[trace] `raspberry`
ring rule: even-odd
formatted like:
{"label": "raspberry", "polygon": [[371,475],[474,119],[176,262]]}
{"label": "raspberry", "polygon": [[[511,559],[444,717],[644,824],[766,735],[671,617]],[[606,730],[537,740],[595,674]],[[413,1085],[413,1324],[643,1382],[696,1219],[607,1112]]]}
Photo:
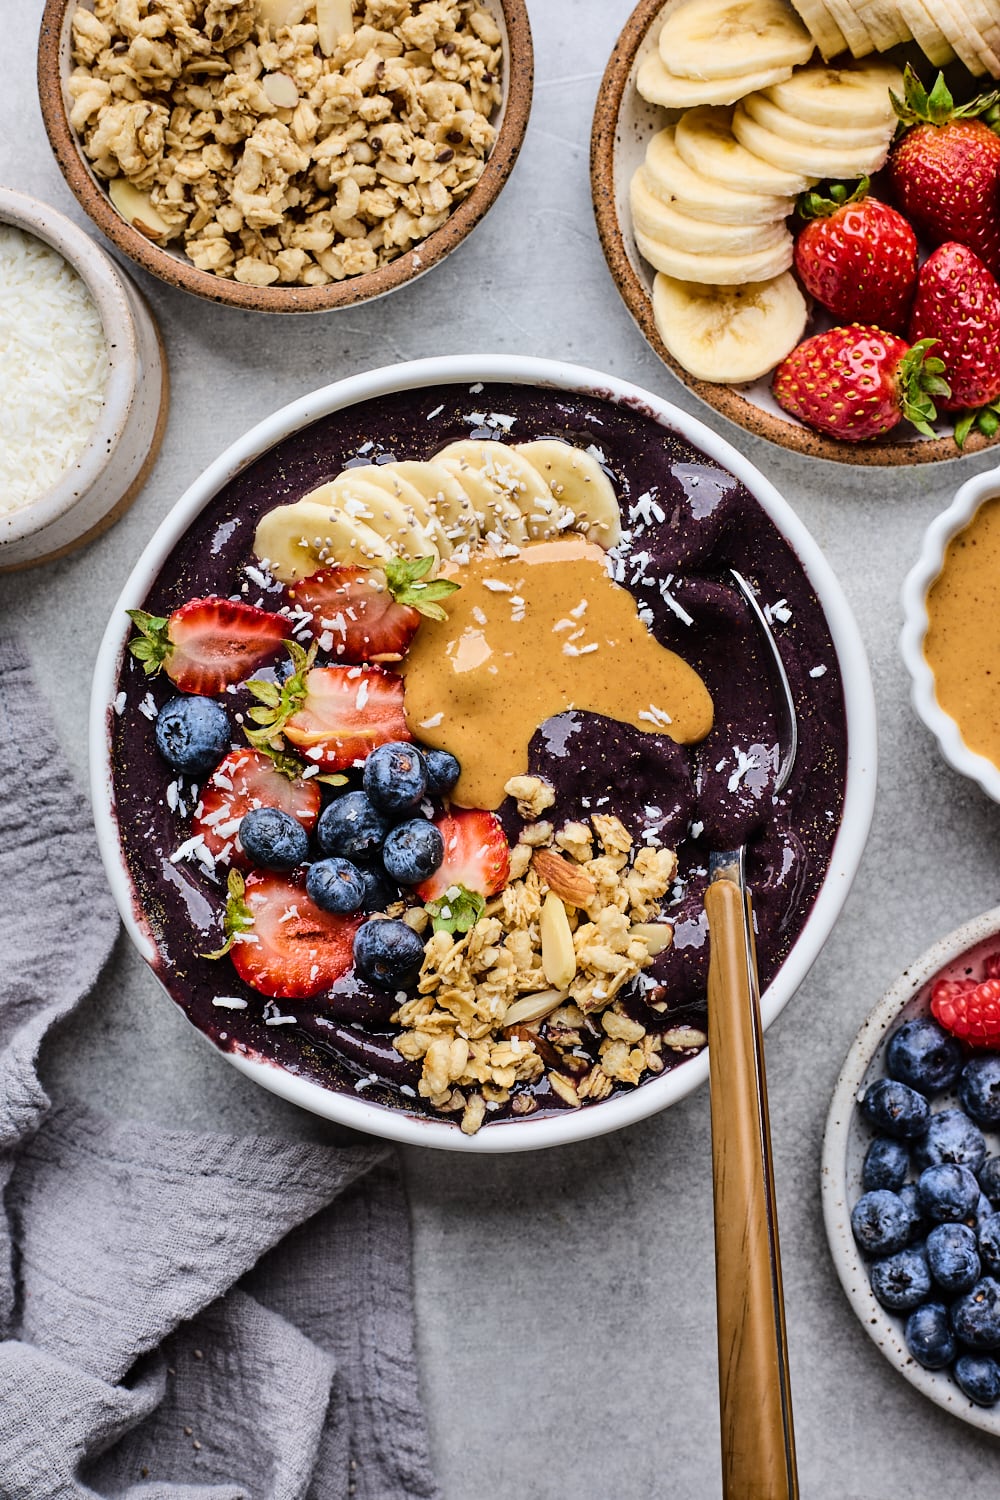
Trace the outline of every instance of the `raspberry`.
{"label": "raspberry", "polygon": [[940,980],[933,986],[931,1004],[932,1014],[944,1028],[972,1047],[992,1047],[1000,1045],[1000,977],[990,977],[978,983],[970,980]]}

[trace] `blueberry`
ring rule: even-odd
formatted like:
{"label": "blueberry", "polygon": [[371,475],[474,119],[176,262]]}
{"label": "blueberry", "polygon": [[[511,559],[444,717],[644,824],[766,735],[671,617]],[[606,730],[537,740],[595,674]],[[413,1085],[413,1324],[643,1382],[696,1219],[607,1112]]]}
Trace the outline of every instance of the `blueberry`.
{"label": "blueberry", "polygon": [[953,1163],[968,1166],[975,1172],[986,1156],[986,1143],[981,1131],[960,1109],[945,1109],[931,1115],[925,1136],[914,1148],[914,1160],[919,1169],[943,1163]]}
{"label": "blueberry", "polygon": [[399,888],[387,878],[383,870],[374,866],[361,868],[360,872],[365,888],[364,900],[361,909],[366,912],[381,912],[400,898]]}
{"label": "blueberry", "polygon": [[907,1021],[894,1032],[888,1044],[886,1055],[886,1070],[890,1076],[929,1096],[954,1086],[962,1066],[962,1049],[957,1039],[947,1033],[932,1018],[916,1017]]}
{"label": "blueberry", "polygon": [[962,1292],[969,1290],[980,1276],[982,1269],[974,1231],[963,1223],[941,1223],[931,1230],[926,1241],[928,1263],[934,1280],[947,1292]]}
{"label": "blueberry", "polygon": [[1000,1213],[993,1212],[978,1225],[977,1231],[979,1250],[984,1270],[994,1276],[1000,1274]]}
{"label": "blueberry", "polygon": [[877,1129],[896,1138],[911,1140],[920,1137],[926,1129],[930,1114],[929,1106],[924,1096],[906,1084],[892,1079],[880,1078],[867,1088],[860,1106],[863,1115]]}
{"label": "blueberry", "polygon": [[290,814],[278,808],[262,807],[249,810],[239,824],[238,837],[244,851],[253,864],[266,869],[277,870],[290,869],[306,860],[308,853],[308,837],[302,824]]}
{"label": "blueberry", "polygon": [[912,1224],[909,1211],[894,1192],[882,1189],[865,1193],[855,1205],[851,1215],[852,1232],[861,1250],[868,1255],[885,1255],[902,1249],[910,1241]]}
{"label": "blueberry", "polygon": [[923,1213],[935,1223],[956,1222],[969,1218],[975,1213],[980,1194],[978,1183],[972,1171],[967,1166],[950,1163],[929,1166],[921,1174],[917,1183],[918,1196]]}
{"label": "blueberry", "polygon": [[363,782],[364,790],[374,805],[383,812],[393,815],[414,811],[426,795],[427,779],[423,756],[417,747],[407,742],[387,742],[376,747],[369,755],[364,763]]}
{"label": "blueberry", "polygon": [[1000,1397],[1000,1364],[989,1355],[966,1355],[959,1356],[953,1370],[954,1378],[962,1391],[974,1403],[985,1406],[993,1406]]}
{"label": "blueberry", "polygon": [[388,819],[377,810],[363,791],[351,791],[335,799],[322,812],[317,827],[317,838],[323,854],[336,855],[357,862],[367,862],[378,853],[390,825]]}
{"label": "blueberry", "polygon": [[933,1370],[941,1369],[948,1365],[955,1356],[956,1347],[950,1326],[946,1307],[940,1303],[928,1302],[920,1305],[912,1311],[906,1321],[904,1332],[906,1345],[914,1359],[925,1368]]}
{"label": "blueberry", "polygon": [[433,749],[423,751],[427,780],[427,790],[433,796],[444,797],[454,788],[461,773],[461,766],[455,756],[445,750]]}
{"label": "blueberry", "polygon": [[967,1293],[952,1304],[951,1319],[953,1330],[960,1341],[976,1350],[1000,1348],[1000,1283],[988,1276],[980,1279]]}
{"label": "blueberry", "polygon": [[891,1137],[879,1136],[872,1141],[866,1153],[862,1169],[861,1183],[864,1190],[886,1189],[896,1192],[903,1185],[909,1166],[909,1151],[902,1142]]}
{"label": "blueberry", "polygon": [[184,773],[199,774],[214,767],[231,746],[232,734],[229,718],[222,706],[210,698],[195,696],[178,696],[168,701],[158,713],[155,728],[155,740],[160,753],[169,764]]}
{"label": "blueberry", "polygon": [[924,1236],[928,1227],[921,1208],[916,1183],[907,1183],[899,1190],[898,1195],[910,1217],[910,1241],[912,1242]]}
{"label": "blueberry", "polygon": [[977,1171],[978,1181],[983,1192],[993,1205],[1000,1206],[1000,1157],[989,1157],[980,1166]]}
{"label": "blueberry", "polygon": [[391,919],[374,919],[364,922],[355,936],[353,950],[355,963],[361,977],[373,985],[386,989],[393,990],[414,982],[418,974],[424,957],[424,946],[418,934],[403,922]]}
{"label": "blueberry", "polygon": [[383,860],[387,873],[401,885],[412,886],[426,879],[440,867],[444,857],[444,843],[442,835],[435,825],[422,818],[416,818],[400,824],[389,833],[383,847]]}
{"label": "blueberry", "polygon": [[870,1284],[876,1299],[886,1308],[897,1311],[912,1310],[928,1298],[932,1285],[926,1254],[922,1246],[906,1248],[873,1262],[869,1268]]}
{"label": "blueberry", "polygon": [[971,1057],[963,1067],[958,1090],[959,1101],[969,1116],[980,1126],[993,1127],[1000,1123],[1000,1058],[995,1053]]}
{"label": "blueberry", "polygon": [[347,860],[337,856],[332,856],[310,865],[306,878],[306,889],[310,899],[323,911],[338,914],[350,914],[360,910],[365,900],[365,882],[358,868]]}

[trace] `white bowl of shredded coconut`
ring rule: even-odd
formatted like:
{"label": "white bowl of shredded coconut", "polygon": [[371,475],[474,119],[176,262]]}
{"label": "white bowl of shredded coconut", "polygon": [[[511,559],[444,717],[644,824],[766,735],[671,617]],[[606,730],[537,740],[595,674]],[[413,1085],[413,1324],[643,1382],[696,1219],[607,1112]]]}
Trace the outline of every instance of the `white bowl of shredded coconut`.
{"label": "white bowl of shredded coconut", "polygon": [[156,454],[167,409],[167,381],[158,334],[150,312],[131,283],[103,250],[67,218],[33,198],[0,187],[0,348],[0,406],[5,414],[0,442],[0,571],[38,564],[81,545],[113,522],[139,490]]}

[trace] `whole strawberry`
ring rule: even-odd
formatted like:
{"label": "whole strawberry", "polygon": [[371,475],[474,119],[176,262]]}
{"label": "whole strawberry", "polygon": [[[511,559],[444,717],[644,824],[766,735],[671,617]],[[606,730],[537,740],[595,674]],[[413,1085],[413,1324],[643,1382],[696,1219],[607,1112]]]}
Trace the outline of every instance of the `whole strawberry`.
{"label": "whole strawberry", "polygon": [[906,67],[904,100],[892,96],[896,111],[907,130],[894,146],[887,166],[895,198],[921,237],[933,246],[955,240],[972,248],[991,270],[1000,273],[1000,137],[977,116],[997,104],[997,93],[986,94],[964,106],[956,106],[941,73],[929,95],[911,68]]}
{"label": "whole strawberry", "polygon": [[776,368],[772,390],[781,407],[810,426],[847,442],[871,440],[892,429],[904,417],[922,432],[933,436],[931,425],[937,414],[932,396],[946,394],[948,387],[941,377],[942,360],[927,355],[933,340],[924,340],[912,347],[900,337],[869,325],[854,324],[824,331],[803,342]]}
{"label": "whole strawberry", "polygon": [[[937,352],[943,361],[945,376],[952,391],[938,400],[944,410],[981,409],[1000,399],[1000,285],[976,254],[960,243],[948,242],[935,249],[921,268],[909,328],[911,340],[938,339]],[[978,414],[975,410],[956,429],[956,438],[960,446]],[[982,413],[978,425],[985,421],[996,432],[996,413]]]}
{"label": "whole strawberry", "polygon": [[827,197],[817,192],[803,193],[798,206],[799,215],[808,221],[795,242],[795,266],[804,287],[841,321],[870,323],[897,333],[904,330],[917,279],[917,240],[908,222],[897,210],[868,195],[869,181],[865,176],[852,191],[846,184],[832,184]]}

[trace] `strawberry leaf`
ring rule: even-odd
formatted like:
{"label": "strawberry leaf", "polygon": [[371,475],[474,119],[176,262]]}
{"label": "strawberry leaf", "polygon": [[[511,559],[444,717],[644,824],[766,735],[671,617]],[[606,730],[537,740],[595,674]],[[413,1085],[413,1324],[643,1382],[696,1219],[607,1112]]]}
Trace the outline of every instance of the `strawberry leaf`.
{"label": "strawberry leaf", "polygon": [[135,609],[126,612],[140,633],[129,642],[129,650],[135,659],[141,662],[148,677],[156,675],[173,649],[173,644],[167,634],[169,618],[155,616],[145,611]]}
{"label": "strawberry leaf", "polygon": [[911,66],[907,64],[904,74],[904,96],[902,100],[890,89],[890,96],[902,129],[921,124],[944,125],[956,119],[968,119],[986,115],[988,124],[995,128],[993,116],[1000,99],[1000,92],[995,90],[978,96],[964,105],[956,106],[943,74],[939,72],[932,89],[928,92]]}
{"label": "strawberry leaf", "polygon": [[936,356],[929,356],[928,352],[939,340],[926,337],[913,345],[901,359],[896,373],[899,405],[902,415],[923,434],[932,437],[936,435],[931,424],[937,419],[937,410],[933,400],[934,395],[950,395],[950,385],[943,378],[944,362]]}
{"label": "strawberry leaf", "polygon": [[863,175],[856,184],[837,182],[831,183],[826,193],[810,190],[800,194],[797,205],[797,211],[800,218],[806,221],[830,216],[849,203],[861,202],[867,195],[870,185],[870,179]]}
{"label": "strawberry leaf", "polygon": [[254,918],[245,900],[245,885],[243,877],[238,870],[232,869],[229,873],[227,885],[227,902],[223,917],[223,933],[225,941],[219,949],[199,955],[203,958],[217,960],[228,954],[234,943],[240,940],[241,935],[249,931],[254,925]]}
{"label": "strawberry leaf", "polygon": [[447,618],[446,612],[437,601],[448,597],[459,589],[460,585],[452,580],[444,579],[429,580],[427,576],[434,564],[434,558],[429,556],[414,559],[395,557],[385,560],[384,569],[390,593],[397,603],[411,607],[427,617],[441,621]]}
{"label": "strawberry leaf", "polygon": [[284,727],[290,717],[302,706],[307,694],[306,677],[314,662],[318,651],[318,643],[314,641],[307,652],[295,641],[287,639],[286,644],[294,671],[280,686],[269,681],[258,679],[250,679],[246,685],[260,705],[249,710],[249,716],[260,728],[254,729],[243,728],[246,737],[253,746],[274,758],[275,751],[284,752],[280,742]]}
{"label": "strawberry leaf", "polygon": [[978,414],[974,409],[964,413],[956,423],[954,430],[954,440],[956,445],[960,450],[964,445],[965,441],[974,425],[978,425]]}
{"label": "strawberry leaf", "polygon": [[441,898],[426,903],[425,909],[431,915],[433,931],[444,931],[452,934],[468,932],[479,921],[485,909],[485,899],[481,894],[468,890],[465,886],[458,885],[449,888]]}

